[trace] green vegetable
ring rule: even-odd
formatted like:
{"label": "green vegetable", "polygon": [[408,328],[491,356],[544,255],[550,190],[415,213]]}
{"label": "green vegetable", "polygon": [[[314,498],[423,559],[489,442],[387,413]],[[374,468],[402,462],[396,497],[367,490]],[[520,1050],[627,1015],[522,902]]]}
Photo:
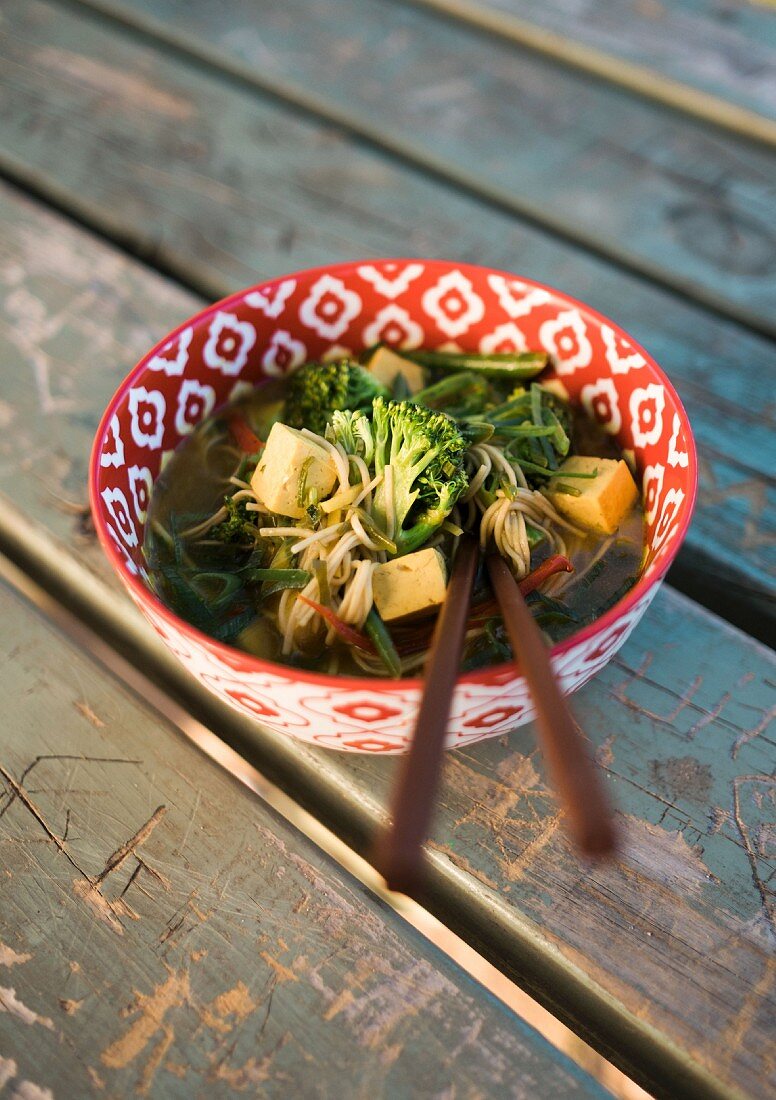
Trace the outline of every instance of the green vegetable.
{"label": "green vegetable", "polygon": [[371,465],[374,455],[374,442],[371,424],[368,417],[364,412],[349,410],[336,410],[332,413],[330,423],[326,426],[325,436],[331,443],[339,443],[348,455],[357,455],[363,458],[367,465]]}
{"label": "green vegetable", "polygon": [[553,394],[536,383],[532,383],[529,390],[522,386],[517,386],[505,401],[487,410],[482,417],[493,426],[492,444],[499,447],[510,461],[520,466],[532,484],[537,484],[537,476],[550,477],[557,470],[562,459],[568,455],[571,445],[569,434],[571,418],[567,405]]}
{"label": "green vegetable", "polygon": [[195,591],[205,602],[211,610],[215,611],[224,607],[233,599],[242,586],[240,578],[233,573],[219,572],[202,572],[192,576],[190,582]]}
{"label": "green vegetable", "polygon": [[313,569],[318,585],[319,599],[321,603],[327,606],[331,604],[331,595],[328,574],[328,569],[326,563],[320,559],[316,559],[313,564]]}
{"label": "green vegetable", "polygon": [[498,354],[451,353],[436,351],[413,350],[403,352],[404,355],[423,366],[455,371],[474,371],[489,379],[529,379],[535,377],[548,366],[549,358],[545,352],[533,352]]}
{"label": "green vegetable", "polygon": [[299,507],[307,507],[307,478],[309,470],[313,462],[313,457],[309,456],[302,462],[297,490],[297,498],[296,502]]}
{"label": "green vegetable", "polygon": [[558,421],[567,437],[571,436],[573,421],[573,416],[570,404],[555,393],[547,389],[539,383],[532,383],[537,386],[542,390],[542,402],[545,409],[551,411]]}
{"label": "green vegetable", "polygon": [[527,519],[525,522],[526,532],[529,548],[532,550],[543,541],[547,537],[544,531],[531,524]]}
{"label": "green vegetable", "polygon": [[368,512],[361,508],[357,508],[356,513],[361,521],[363,527],[370,539],[378,545],[382,549],[395,556],[397,552],[397,547],[395,542],[388,538],[384,531],[380,529]]}
{"label": "green vegetable", "polygon": [[194,586],[197,576],[185,576],[178,564],[165,563],[159,566],[159,571],[164,580],[165,588],[172,605],[179,614],[194,626],[218,640],[229,641],[254,620],[257,613],[250,607],[222,608],[230,612],[226,615],[217,615],[216,611],[223,610],[220,606],[209,606]]}
{"label": "green vegetable", "polygon": [[263,581],[260,592],[262,602],[275,594],[289,588],[298,589],[304,588],[311,578],[311,574],[305,570],[295,569],[292,564],[293,556],[291,548],[295,540],[291,538],[285,538],[278,547],[270,561],[269,566],[265,568],[260,567],[249,570],[249,579],[255,582]]}
{"label": "green vegetable", "polygon": [[[557,471],[549,468],[538,463],[527,460],[517,456],[515,460],[526,474],[534,474],[546,478],[556,477]],[[597,471],[590,473],[563,472],[561,476],[565,478],[569,477],[585,479],[591,479],[597,476]]]}
{"label": "green vegetable", "polygon": [[[273,544],[269,541],[262,540],[252,551],[246,561],[239,566],[235,566],[233,571],[239,574],[245,573],[264,566],[267,562],[268,552],[273,551]],[[289,539],[289,543],[293,541]]]}
{"label": "green vegetable", "polygon": [[[544,479],[554,476],[563,460],[571,450],[571,415],[568,405],[555,395],[536,383],[532,383],[529,390],[522,386],[517,386],[506,400],[486,410],[482,419],[490,423],[493,429],[492,444],[500,448],[508,460],[522,469],[531,485],[542,485]],[[574,478],[580,475],[569,473],[568,478]],[[492,492],[492,484],[487,489]]]}
{"label": "green vegetable", "polygon": [[547,476],[555,476],[565,478],[569,478],[581,480],[591,480],[596,478],[599,472],[597,468],[590,472],[586,472],[566,470],[553,474],[549,471],[544,471]]}
{"label": "green vegetable", "polygon": [[536,623],[543,629],[553,626],[558,626],[567,625],[573,621],[569,616],[561,612],[549,611],[540,611],[534,615]]}
{"label": "green vegetable", "polygon": [[378,396],[373,403],[373,430],[375,442],[374,472],[381,474],[390,463],[392,474],[392,502],[387,501],[385,479],[376,487],[372,515],[383,530],[388,530],[388,505],[394,517],[394,539],[399,554],[409,553],[423,544],[445,519],[469,483],[463,466],[467,443],[453,420],[445,414],[408,402],[386,402]]}
{"label": "green vegetable", "polygon": [[511,659],[512,653],[500,618],[495,616],[481,624],[478,634],[468,642],[465,648],[462,661],[462,671],[466,672]]}
{"label": "green vegetable", "polygon": [[471,420],[463,419],[458,421],[458,427],[467,443],[467,445],[472,446],[489,441],[494,434],[494,425],[484,420]]}
{"label": "green vegetable", "polygon": [[394,678],[399,678],[401,674],[401,665],[400,658],[387,627],[380,616],[373,606],[367,617],[364,628],[366,635],[372,642],[389,675]]}
{"label": "green vegetable", "polygon": [[[293,560],[294,556],[291,549],[294,544],[295,539],[291,537],[284,537],[275,551],[269,563],[269,567],[275,569],[287,569],[292,567]],[[254,567],[265,564],[262,562],[254,563]]]}
{"label": "green vegetable", "polygon": [[320,435],[324,434],[327,423],[335,410],[355,410],[368,407],[376,396],[388,397],[388,390],[361,365],[347,358],[331,363],[308,363],[289,377],[283,418],[285,423],[298,429],[306,428]]}
{"label": "green vegetable", "polygon": [[322,513],[318,503],[319,499],[319,491],[316,489],[311,489],[308,493],[308,503],[306,509],[306,513],[313,527],[317,528],[320,522]]}
{"label": "green vegetable", "polygon": [[175,512],[170,514],[169,519],[169,535],[171,542],[173,555],[176,565],[182,568],[187,567],[191,564],[191,560],[189,556],[186,552],[185,540],[181,532],[187,528],[187,515]]}
{"label": "green vegetable", "polygon": [[245,574],[246,581],[250,583],[265,582],[283,582],[284,587],[302,587],[310,581],[311,577],[310,573],[304,569],[282,568],[268,568],[256,568]]}
{"label": "green vegetable", "polygon": [[408,400],[436,410],[440,410],[455,418],[480,415],[483,411],[490,397],[490,385],[483,375],[468,370],[448,375],[435,383],[425,388]]}
{"label": "green vegetable", "polygon": [[565,427],[561,422],[556,413],[545,405],[543,412],[544,424],[552,428],[552,433],[549,438],[550,443],[561,457],[566,457],[570,449],[570,439]]}
{"label": "green vegetable", "polygon": [[159,567],[159,572],[163,578],[165,591],[176,610],[194,626],[203,630],[208,630],[215,618],[206,603],[183,574],[177,564],[161,563]]}
{"label": "green vegetable", "polygon": [[511,439],[552,437],[555,433],[555,429],[548,425],[538,427],[526,421],[516,422],[509,422],[501,421],[491,425],[492,433],[496,435],[501,439]]}
{"label": "green vegetable", "polygon": [[252,609],[247,609],[236,613],[215,626],[206,631],[218,640],[226,642],[231,641],[256,620],[256,612]]}
{"label": "green vegetable", "polygon": [[579,616],[574,613],[570,607],[540,591],[536,590],[528,596],[529,605],[535,613],[537,608],[541,608],[543,612],[554,616],[551,622],[579,622]]}
{"label": "green vegetable", "polygon": [[520,423],[530,416],[530,395],[524,387],[520,386],[515,388],[509,397],[503,402],[489,409],[487,413],[487,419],[494,423],[501,421]]}
{"label": "green vegetable", "polygon": [[228,514],[226,519],[212,528],[208,533],[208,538],[216,539],[226,543],[244,542],[255,542],[258,538],[258,529],[246,507],[247,500],[236,501],[231,497],[225,497],[224,504]]}
{"label": "green vegetable", "polygon": [[[530,391],[532,419],[536,429],[545,429],[542,400],[543,392],[537,385],[532,385]],[[548,467],[555,470],[558,465],[557,457],[553,447],[548,439],[541,435],[539,439],[539,444],[544,455]]]}

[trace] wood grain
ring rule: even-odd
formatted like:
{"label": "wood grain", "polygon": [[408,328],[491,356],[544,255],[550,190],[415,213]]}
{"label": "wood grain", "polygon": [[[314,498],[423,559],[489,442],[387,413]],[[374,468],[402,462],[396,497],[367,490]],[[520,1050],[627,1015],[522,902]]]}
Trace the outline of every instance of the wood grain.
{"label": "wood grain", "polygon": [[497,36],[483,36],[421,8],[374,0],[289,0],[280,6],[269,0],[226,0],[217,6],[194,0],[183,9],[173,0],[88,0],[87,6],[111,12],[216,69],[235,73],[247,84],[305,105],[325,120],[341,121],[371,142],[573,242],[775,335],[776,280],[773,191],[776,176],[771,151],[554,64]]}
{"label": "wood grain", "polygon": [[[9,2],[16,34],[0,44],[9,77],[5,108],[0,112],[0,150],[18,178],[212,298],[271,274],[358,255],[452,255],[527,273],[565,289],[615,317],[666,366],[688,408],[701,451],[701,494],[695,523],[683,556],[683,584],[693,586],[693,594],[716,605],[721,591],[730,595],[725,613],[765,638],[776,620],[771,578],[776,568],[776,531],[772,520],[774,489],[766,458],[773,444],[771,391],[776,380],[776,353],[772,344],[684,303],[472,200],[421,177],[261,97],[237,89],[155,51],[123,41],[85,20],[38,3]],[[136,339],[129,354],[126,335],[114,343],[113,372],[100,393],[107,400],[114,382],[152,340]],[[156,315],[141,311],[137,323],[158,335],[195,307],[181,299],[180,311]],[[33,272],[44,259],[35,259],[36,230],[26,229],[24,264]],[[24,319],[27,299],[22,293],[11,305]],[[12,326],[6,338],[19,343],[25,327]],[[8,242],[11,270],[18,264],[17,246]]]}
{"label": "wood grain", "polygon": [[776,29],[768,1],[728,0],[721,5],[710,0],[645,0],[623,4],[615,0],[554,0],[538,5],[522,0],[410,0],[528,46],[644,95],[738,131],[772,141],[776,116]]}
{"label": "wood grain", "polygon": [[[618,660],[575,698],[574,713],[604,765],[628,835],[623,861],[606,871],[590,872],[570,850],[529,729],[449,756],[433,838],[429,907],[618,1062],[663,1094],[724,1095],[734,1092],[760,1097],[763,1080],[774,1071],[767,1048],[773,1008],[769,957],[772,953],[773,711],[774,663],[762,648],[666,588]],[[192,711],[361,852],[368,852],[387,799],[393,764],[310,750],[244,721],[201,692],[147,636],[127,600],[110,597],[117,588],[83,518],[85,459],[97,418],[118,378],[153,337],[192,309],[191,296],[75,227],[4,191],[0,272],[6,288],[2,334],[3,445],[0,487],[7,500],[29,516],[35,528],[11,532],[5,507],[0,542],[97,626],[103,636],[121,644]]]}
{"label": "wood grain", "polygon": [[0,615],[15,647],[0,660],[0,692],[23,703],[5,716],[0,736],[0,1018],[1,1070],[17,1097],[157,1096],[172,1097],[280,1096],[409,1097],[454,1091],[461,1097],[605,1097],[604,1091],[495,1000],[263,803],[205,759],[161,719],[89,662],[27,606],[0,585]]}

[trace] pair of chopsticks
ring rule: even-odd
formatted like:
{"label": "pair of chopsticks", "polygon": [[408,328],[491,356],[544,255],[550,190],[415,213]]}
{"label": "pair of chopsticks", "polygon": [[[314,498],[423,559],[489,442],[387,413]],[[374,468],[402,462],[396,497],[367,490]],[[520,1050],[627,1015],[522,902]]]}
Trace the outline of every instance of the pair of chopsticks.
{"label": "pair of chopsticks", "polygon": [[[378,841],[374,862],[390,889],[411,894],[421,882],[423,867],[422,845],[428,834],[440,772],[449,713],[459,669],[472,589],[479,559],[479,546],[473,535],[461,536],[445,601],[437,621],[426,671],[425,688],[410,749],[402,759],[391,803],[392,824]],[[617,843],[612,813],[593,760],[575,726],[551,667],[548,649],[507,564],[496,551],[486,556],[486,565],[518,666],[530,685],[536,711],[542,750],[552,779],[566,811],[569,830],[579,849],[587,856],[600,857],[612,853]]]}

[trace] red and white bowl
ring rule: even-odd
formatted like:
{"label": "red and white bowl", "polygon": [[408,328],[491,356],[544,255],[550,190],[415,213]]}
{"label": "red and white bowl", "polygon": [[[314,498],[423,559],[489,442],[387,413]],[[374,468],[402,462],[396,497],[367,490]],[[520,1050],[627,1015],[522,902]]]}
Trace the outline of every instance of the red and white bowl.
{"label": "red and white bowl", "polygon": [[[301,362],[354,352],[380,341],[402,348],[420,347],[495,352],[545,348],[569,392],[625,447],[634,451],[644,491],[648,549],[646,569],[634,589],[595,622],[553,648],[553,663],[564,690],[570,694],[596,674],[622,646],[652,600],[687,531],[696,495],[697,457],[687,416],[672,385],[654,361],[613,322],[553,289],[504,272],[451,261],[403,260],[353,262],[293,274],[241,291],[197,314],[150,351],[127,377],[110,402],[98,430],[91,458],[90,495],[96,528],[107,555],[135,601],[179,660],[208,688],[238,710],[279,731],[319,745],[352,752],[397,753],[407,749],[422,688],[421,679],[382,680],[311,673],[259,659],[207,637],[173,613],[148,589],[141,550],[149,500],[155,480],[173,449],[211,411],[263,381],[282,376]],[[504,733],[530,720],[534,713],[526,683],[510,663],[460,675],[453,701],[447,743],[452,748]]]}

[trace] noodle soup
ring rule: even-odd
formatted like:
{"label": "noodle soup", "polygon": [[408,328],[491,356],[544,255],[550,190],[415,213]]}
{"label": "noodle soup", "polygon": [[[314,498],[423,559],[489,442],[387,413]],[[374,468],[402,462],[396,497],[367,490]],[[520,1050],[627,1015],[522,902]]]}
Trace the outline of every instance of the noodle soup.
{"label": "noodle soup", "polygon": [[[548,642],[561,640],[597,618],[635,583],[641,566],[644,542],[640,492],[617,446],[548,378],[546,354],[453,355],[436,352],[395,353],[381,347],[356,360],[305,365],[284,381],[262,384],[247,398],[203,422],[178,448],[154,486],[144,551],[153,587],[176,613],[213,637],[265,659],[321,672],[395,677],[416,674],[424,664],[458,539],[465,530],[478,532],[482,546],[495,545],[510,565]],[[487,579],[481,574],[474,593],[464,652],[464,671],[507,660],[511,654]]]}

